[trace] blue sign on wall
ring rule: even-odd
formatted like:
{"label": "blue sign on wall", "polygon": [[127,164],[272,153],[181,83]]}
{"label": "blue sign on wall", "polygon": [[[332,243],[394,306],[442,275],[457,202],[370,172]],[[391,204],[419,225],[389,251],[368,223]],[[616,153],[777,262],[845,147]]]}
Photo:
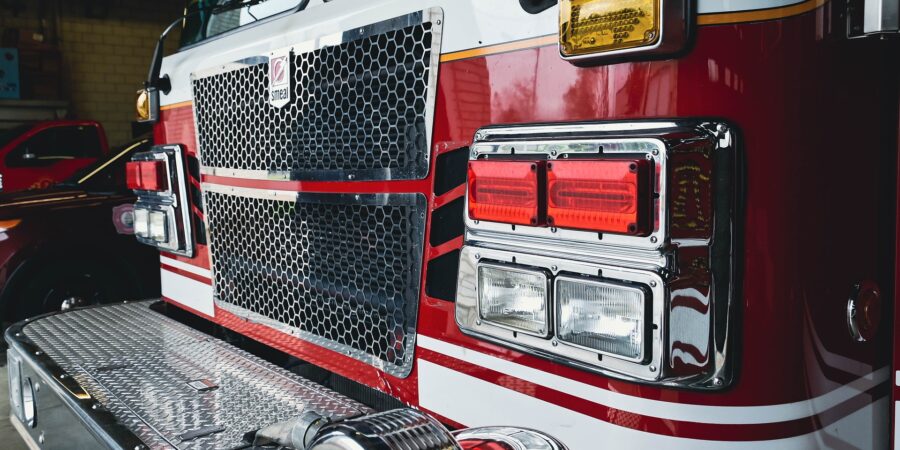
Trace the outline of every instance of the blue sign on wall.
{"label": "blue sign on wall", "polygon": [[20,93],[19,60],[18,54],[18,50],[14,48],[0,48],[0,99],[20,99]]}

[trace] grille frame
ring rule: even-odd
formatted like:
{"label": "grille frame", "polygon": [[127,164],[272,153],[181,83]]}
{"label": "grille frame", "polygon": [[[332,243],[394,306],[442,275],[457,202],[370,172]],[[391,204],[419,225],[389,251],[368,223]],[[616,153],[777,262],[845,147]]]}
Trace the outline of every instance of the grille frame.
{"label": "grille frame", "polygon": [[362,350],[307,331],[227,301],[220,298],[216,285],[219,279],[214,246],[215,226],[209,222],[214,213],[208,210],[205,219],[210,255],[210,269],[213,282],[213,300],[216,306],[251,323],[263,325],[280,332],[347,356],[377,368],[392,376],[405,379],[413,369],[417,331],[420,295],[423,288],[422,276],[424,261],[425,232],[427,220],[427,199],[423,193],[340,194],[334,193],[316,193],[236,187],[202,182],[204,205],[214,205],[209,197],[210,193],[227,195],[243,198],[314,204],[382,206],[408,206],[416,213],[415,222],[410,224],[412,246],[406,250],[411,259],[408,265],[410,285],[403,288],[405,293],[402,298],[405,302],[406,322],[404,328],[406,334],[402,364],[394,364]]}
{"label": "grille frame", "polygon": [[[409,27],[430,23],[431,45],[429,49],[427,74],[424,78],[425,86],[423,122],[425,141],[417,161],[412,161],[409,166],[396,168],[285,170],[256,169],[210,166],[205,164],[196,95],[196,91],[191,93],[196,105],[193,109],[194,121],[197,126],[196,143],[201,163],[201,174],[208,175],[260,180],[301,181],[362,181],[417,180],[425,179],[430,172],[432,152],[431,146],[433,133],[443,22],[443,8],[433,7],[335,33],[320,33],[314,38],[272,51],[262,55],[253,55],[228,63],[191,72],[192,92],[195,81],[259,65],[268,64],[270,58],[285,53],[292,55],[310,53],[329,47],[341,45]],[[292,99],[297,96],[297,87],[293,86]],[[296,86],[297,81],[293,79],[291,83]]]}

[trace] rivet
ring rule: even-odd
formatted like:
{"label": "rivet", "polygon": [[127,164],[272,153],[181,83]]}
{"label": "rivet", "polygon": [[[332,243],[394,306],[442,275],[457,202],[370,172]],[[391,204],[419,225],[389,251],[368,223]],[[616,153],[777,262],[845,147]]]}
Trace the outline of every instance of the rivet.
{"label": "rivet", "polygon": [[478,220],[474,220],[474,224],[477,225],[481,222]]}
{"label": "rivet", "polygon": [[91,406],[92,410],[98,410],[99,408],[99,404],[97,403],[95,403]]}
{"label": "rivet", "polygon": [[355,175],[353,174],[349,174],[348,177],[349,180],[353,180],[355,177]]}
{"label": "rivet", "polygon": [[649,283],[651,287],[656,287],[657,285],[656,281],[650,281],[650,283]]}
{"label": "rivet", "polygon": [[655,243],[659,240],[654,236],[653,235],[650,239],[651,244],[652,243]]}
{"label": "rivet", "polygon": [[654,149],[653,148],[652,153],[654,156],[659,155],[659,151],[658,149]]}
{"label": "rivet", "polygon": [[557,151],[556,150],[552,150],[550,153],[551,156],[555,156],[557,155]]}
{"label": "rivet", "polygon": [[552,233],[556,233],[557,232],[557,228],[555,227],[551,227],[550,229]]}
{"label": "rivet", "polygon": [[479,319],[476,320],[476,325],[479,325],[479,327],[482,323],[483,322]]}
{"label": "rivet", "polygon": [[649,365],[649,370],[652,372],[656,372],[657,368],[655,366],[651,365],[650,367]]}
{"label": "rivet", "polygon": [[722,378],[718,377],[717,377],[712,380],[712,384],[715,386],[722,386],[724,385],[724,381]]}
{"label": "rivet", "polygon": [[480,259],[481,257],[480,253],[476,253],[474,256],[476,260]]}
{"label": "rivet", "polygon": [[36,351],[35,354],[36,356],[40,356],[44,353],[40,351]]}
{"label": "rivet", "polygon": [[441,25],[442,23],[443,22],[439,19],[435,21],[436,25]]}
{"label": "rivet", "polygon": [[555,339],[551,340],[552,347],[553,346],[558,346],[558,341]]}
{"label": "rivet", "polygon": [[563,154],[562,157],[563,159],[567,159],[569,158],[569,154]]}
{"label": "rivet", "polygon": [[555,272],[558,271],[558,267],[556,265],[552,265],[551,267],[551,271]]}

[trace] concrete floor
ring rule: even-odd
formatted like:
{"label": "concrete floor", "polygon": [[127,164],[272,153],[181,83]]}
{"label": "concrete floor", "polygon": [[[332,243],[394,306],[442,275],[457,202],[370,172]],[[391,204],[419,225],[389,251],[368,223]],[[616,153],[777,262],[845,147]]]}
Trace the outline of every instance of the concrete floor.
{"label": "concrete floor", "polygon": [[9,385],[8,382],[8,374],[6,365],[5,350],[2,353],[2,361],[0,361],[0,446],[5,450],[28,450],[28,447],[11,424],[9,418],[10,410],[8,392]]}

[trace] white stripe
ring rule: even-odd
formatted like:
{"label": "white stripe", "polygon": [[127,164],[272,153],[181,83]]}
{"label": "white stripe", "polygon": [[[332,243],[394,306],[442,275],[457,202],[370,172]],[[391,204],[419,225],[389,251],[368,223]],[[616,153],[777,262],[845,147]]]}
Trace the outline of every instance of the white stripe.
{"label": "white stripe", "polygon": [[207,278],[211,278],[211,271],[203,268],[161,255],[160,256],[160,263],[167,265]]}
{"label": "white stripe", "polygon": [[802,3],[806,0],[698,0],[698,14],[747,11],[782,7]]}
{"label": "white stripe", "polygon": [[195,280],[173,272],[164,269],[160,271],[161,273],[161,287],[162,295],[168,298],[184,305],[209,316],[214,317],[214,311],[213,294],[211,285],[199,282]]}
{"label": "white stripe", "polygon": [[418,380],[419,402],[422,407],[469,427],[506,425],[537,429],[550,434],[559,439],[572,450],[595,450],[601,448],[629,449],[704,450],[735,449],[748,450],[782,450],[842,447],[833,445],[838,441],[853,444],[847,448],[873,449],[886,447],[888,402],[886,398],[870,404],[820,430],[804,435],[777,440],[759,441],[728,442],[681,438],[645,432],[612,424],[452,370],[423,360],[418,359]]}
{"label": "white stripe", "polygon": [[419,334],[416,341],[419,346],[463,361],[578,397],[613,408],[646,416],[672,420],[714,424],[760,424],[781,422],[810,417],[829,409],[888,380],[890,371],[885,367],[821,396],[812,399],[783,404],[759,406],[712,406],[678,403],[654,400],[623,394],[589,385],[581,382],[498,358]]}

